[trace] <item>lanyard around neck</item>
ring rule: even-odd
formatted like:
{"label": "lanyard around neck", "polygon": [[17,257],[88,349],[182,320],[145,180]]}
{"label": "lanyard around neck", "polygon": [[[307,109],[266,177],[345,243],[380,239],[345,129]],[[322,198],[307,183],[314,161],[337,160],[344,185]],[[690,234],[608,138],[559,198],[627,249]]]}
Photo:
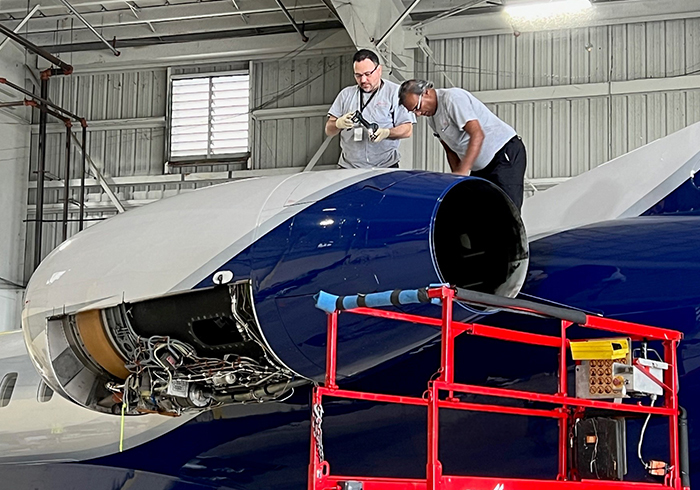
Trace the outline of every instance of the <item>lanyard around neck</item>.
{"label": "lanyard around neck", "polygon": [[363,104],[363,98],[362,94],[365,93],[360,89],[362,88],[358,87],[359,97],[359,107],[360,113],[362,113],[366,107],[367,107],[374,97],[381,89],[383,85],[383,79],[382,81],[379,88],[373,92],[367,101]]}

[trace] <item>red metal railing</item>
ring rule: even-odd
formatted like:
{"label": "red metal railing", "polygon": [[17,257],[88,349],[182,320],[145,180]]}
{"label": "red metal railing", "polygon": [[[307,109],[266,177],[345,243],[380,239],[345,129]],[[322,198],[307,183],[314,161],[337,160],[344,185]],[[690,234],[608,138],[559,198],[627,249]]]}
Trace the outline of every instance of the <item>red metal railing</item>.
{"label": "red metal railing", "polygon": [[[557,337],[452,320],[452,312],[455,290],[449,287],[443,286],[427,290],[430,298],[439,298],[442,302],[442,318],[438,319],[362,307],[345,311],[351,313],[404,321],[440,327],[442,332],[440,377],[428,384],[427,397],[421,398],[342,390],[336,385],[338,310],[328,315],[327,360],[325,384],[314,388],[312,403],[312,422],[308,490],[333,490],[341,488],[341,482],[361,482],[364,490],[487,490],[634,489],[657,490],[665,488],[683,490],[679,467],[678,398],[678,385],[676,348],[683,335],[676,331],[587,315],[583,327],[624,334],[637,341],[661,340],[664,347],[664,359],[669,365],[664,382],[664,407],[655,407],[590,400],[568,396],[567,375],[567,329],[574,323],[566,320],[561,320],[561,335]],[[320,421],[318,415],[324,396],[331,397],[422,406],[427,407],[428,449],[426,479],[410,479],[331,475],[329,464],[320,452]],[[558,474],[555,480],[520,479],[445,475],[438,457],[439,437],[439,408],[554,418],[559,422],[559,439]],[[670,469],[663,483],[648,483],[619,481],[579,480],[569,472],[567,445],[570,425],[587,407],[631,414],[651,414],[669,417]],[[547,346],[559,349],[559,370],[558,393],[548,394],[454,383],[454,338],[463,333],[527,344]],[[503,406],[492,404],[463,402],[454,397],[454,392],[551,403],[557,406],[551,410]],[[440,398],[440,392],[446,392],[448,397]]]}

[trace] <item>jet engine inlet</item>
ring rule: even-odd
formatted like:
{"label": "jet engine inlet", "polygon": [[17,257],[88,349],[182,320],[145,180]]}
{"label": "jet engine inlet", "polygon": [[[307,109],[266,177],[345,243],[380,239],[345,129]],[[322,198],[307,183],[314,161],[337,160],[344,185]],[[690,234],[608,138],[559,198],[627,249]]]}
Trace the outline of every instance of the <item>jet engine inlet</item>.
{"label": "jet engine inlet", "polygon": [[467,179],[453,186],[442,199],[435,218],[433,232],[434,254],[439,272],[444,282],[466,289],[511,297],[517,294],[525,280],[528,260],[527,242],[523,224],[515,207],[500,189],[481,179]]}

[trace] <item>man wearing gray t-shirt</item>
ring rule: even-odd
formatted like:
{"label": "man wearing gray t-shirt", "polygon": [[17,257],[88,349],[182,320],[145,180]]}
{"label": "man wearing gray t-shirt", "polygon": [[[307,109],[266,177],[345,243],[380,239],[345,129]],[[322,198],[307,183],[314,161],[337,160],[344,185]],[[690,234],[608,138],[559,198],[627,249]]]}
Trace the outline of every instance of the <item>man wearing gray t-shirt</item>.
{"label": "man wearing gray t-shirt", "polygon": [[422,80],[407,80],[401,86],[399,92],[400,103],[416,115],[428,117],[428,124],[439,139],[444,148],[453,174],[470,175],[488,180],[502,189],[520,210],[523,201],[524,177],[526,165],[526,152],[522,141],[513,128],[501,120],[469,92],[460,88],[434,89],[432,83]]}
{"label": "man wearing gray t-shirt", "polygon": [[[358,86],[345,87],[337,96],[328,113],[329,117],[325,127],[325,135],[332,136],[341,133],[341,154],[338,164],[345,168],[398,167],[400,157],[398,149],[399,139],[411,137],[415,116],[398,103],[398,85],[388,80],[382,80],[382,67],[376,54],[370,50],[360,49],[353,57],[354,76]],[[362,126],[355,115],[358,111],[367,122],[377,124],[378,129],[373,131]]]}

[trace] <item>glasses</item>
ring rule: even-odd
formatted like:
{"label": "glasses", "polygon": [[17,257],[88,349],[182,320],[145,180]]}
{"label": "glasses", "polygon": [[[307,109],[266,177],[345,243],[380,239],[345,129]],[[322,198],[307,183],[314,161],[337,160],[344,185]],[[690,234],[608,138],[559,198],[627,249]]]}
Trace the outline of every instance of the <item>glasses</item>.
{"label": "glasses", "polygon": [[419,111],[421,107],[423,94],[422,92],[419,96],[418,101],[416,105],[412,110],[411,108],[411,112],[415,113]]}
{"label": "glasses", "polygon": [[377,68],[381,65],[377,64],[374,69],[368,72],[360,73],[354,73],[354,75],[355,79],[359,80],[363,77],[370,77],[377,69]]}

